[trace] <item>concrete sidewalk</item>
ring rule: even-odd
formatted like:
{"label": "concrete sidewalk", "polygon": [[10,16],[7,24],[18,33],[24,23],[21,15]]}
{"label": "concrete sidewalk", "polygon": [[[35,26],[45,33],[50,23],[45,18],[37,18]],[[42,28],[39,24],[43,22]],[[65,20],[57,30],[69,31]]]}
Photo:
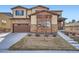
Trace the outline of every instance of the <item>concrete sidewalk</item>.
{"label": "concrete sidewalk", "polygon": [[79,53],[79,51],[71,51],[59,50],[9,50],[11,51],[7,50],[0,50],[0,53]]}
{"label": "concrete sidewalk", "polygon": [[69,43],[77,49],[79,49],[79,45],[77,41],[73,41],[75,40],[71,38],[63,33],[64,32],[58,31],[58,35],[59,35]]}
{"label": "concrete sidewalk", "polygon": [[0,42],[0,49],[7,49],[14,44],[20,40],[26,35],[28,34],[26,33],[10,33],[10,34],[6,36],[2,42]]}

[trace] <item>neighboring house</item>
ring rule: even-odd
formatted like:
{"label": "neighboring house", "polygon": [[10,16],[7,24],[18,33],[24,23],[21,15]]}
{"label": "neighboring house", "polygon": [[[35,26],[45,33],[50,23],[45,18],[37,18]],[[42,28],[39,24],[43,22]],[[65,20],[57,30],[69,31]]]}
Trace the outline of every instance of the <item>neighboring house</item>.
{"label": "neighboring house", "polygon": [[79,22],[75,22],[73,23],[66,23],[65,26],[65,32],[67,32],[74,35],[77,34],[79,35]]}
{"label": "neighboring house", "polygon": [[[64,25],[65,23],[64,22],[66,18],[63,18],[62,15],[62,10],[49,10],[49,8],[44,6],[42,6],[38,5],[40,6],[36,6],[34,7],[29,9],[21,6],[17,6],[10,9],[12,9],[12,16],[9,16],[8,22],[9,20],[10,22],[11,23],[6,22],[6,24],[8,24],[8,26],[4,26],[8,28],[10,25],[11,32],[47,32],[51,33],[52,32],[56,32],[60,29],[64,29]],[[5,16],[4,18],[6,19]],[[0,17],[1,19],[1,15]]]}
{"label": "neighboring house", "polygon": [[8,12],[4,13],[5,12],[1,12],[0,15],[0,32],[7,32],[11,30],[11,26],[10,17],[12,17],[12,14]]}

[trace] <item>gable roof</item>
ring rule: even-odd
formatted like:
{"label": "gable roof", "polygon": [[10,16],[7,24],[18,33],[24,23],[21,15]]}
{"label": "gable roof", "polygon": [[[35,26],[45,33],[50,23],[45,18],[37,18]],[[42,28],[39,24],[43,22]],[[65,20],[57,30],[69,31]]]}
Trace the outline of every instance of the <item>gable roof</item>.
{"label": "gable roof", "polygon": [[42,11],[36,12],[30,15],[29,16],[37,14],[42,12],[46,12],[56,15],[60,15],[54,12],[44,10]]}
{"label": "gable roof", "polygon": [[62,12],[62,10],[50,10],[53,12]]}
{"label": "gable roof", "polygon": [[0,12],[0,14],[4,14],[11,17],[14,16],[9,12]]}
{"label": "gable roof", "polygon": [[40,7],[44,8],[49,9],[48,7],[40,5],[33,7],[30,9],[36,9],[34,8]]}
{"label": "gable roof", "polygon": [[12,9],[12,10],[17,8],[20,7],[18,8],[29,9],[21,6],[17,6],[10,9]]}

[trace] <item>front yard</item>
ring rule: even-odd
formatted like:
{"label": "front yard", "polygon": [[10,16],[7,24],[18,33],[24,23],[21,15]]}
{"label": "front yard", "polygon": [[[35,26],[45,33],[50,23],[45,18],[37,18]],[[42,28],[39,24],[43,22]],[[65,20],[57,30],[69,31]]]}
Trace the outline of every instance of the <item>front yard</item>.
{"label": "front yard", "polygon": [[38,37],[34,35],[30,36],[26,35],[28,36],[26,36],[18,42],[9,48],[11,50],[74,50],[76,49],[67,42],[59,36],[58,35],[55,37],[50,36],[46,37],[47,36],[42,35]]}

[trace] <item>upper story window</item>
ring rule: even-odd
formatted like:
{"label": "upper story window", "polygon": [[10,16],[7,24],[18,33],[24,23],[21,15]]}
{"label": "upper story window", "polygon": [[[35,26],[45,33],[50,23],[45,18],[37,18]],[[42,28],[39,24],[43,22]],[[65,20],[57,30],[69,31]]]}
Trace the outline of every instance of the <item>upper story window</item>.
{"label": "upper story window", "polygon": [[23,16],[24,15],[24,11],[22,10],[16,10],[15,12],[16,16]]}

